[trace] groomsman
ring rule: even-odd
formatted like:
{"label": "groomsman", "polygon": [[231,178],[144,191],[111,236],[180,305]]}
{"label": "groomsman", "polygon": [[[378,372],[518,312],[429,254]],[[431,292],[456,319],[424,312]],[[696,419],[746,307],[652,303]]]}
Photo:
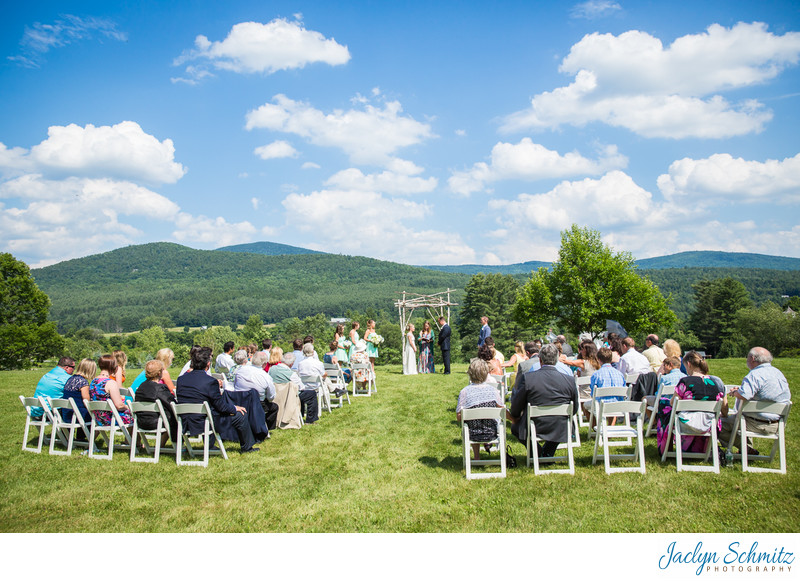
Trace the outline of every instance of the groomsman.
{"label": "groomsman", "polygon": [[439,320],[440,330],[437,342],[441,351],[443,360],[444,370],[444,374],[450,374],[450,343],[451,329],[444,317],[440,317]]}
{"label": "groomsman", "polygon": [[488,317],[484,316],[480,320],[482,325],[479,336],[477,344],[479,348],[483,346],[486,338],[491,336],[491,330],[488,324]]}

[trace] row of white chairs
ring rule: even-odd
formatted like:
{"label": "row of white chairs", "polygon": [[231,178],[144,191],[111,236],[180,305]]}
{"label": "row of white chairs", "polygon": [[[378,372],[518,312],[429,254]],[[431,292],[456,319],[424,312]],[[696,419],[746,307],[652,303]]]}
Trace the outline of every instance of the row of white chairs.
{"label": "row of white chairs", "polygon": [[[111,460],[115,449],[129,451],[130,461],[157,463],[162,452],[175,454],[177,465],[198,465],[207,467],[210,454],[220,454],[227,460],[227,452],[214,424],[210,408],[207,402],[200,404],[171,404],[172,411],[177,421],[178,432],[171,447],[161,447],[162,437],[169,432],[168,419],[161,402],[148,403],[136,402],[129,403],[133,418],[133,423],[125,423],[114,405],[109,401],[84,401],[84,405],[91,415],[91,421],[87,426],[74,399],[55,399],[48,397],[25,397],[20,395],[20,400],[27,412],[22,446],[22,450],[41,454],[44,443],[49,440],[49,451],[51,455],[71,455],[74,447],[85,448],[89,458]],[[200,435],[190,436],[183,428],[184,414],[204,415],[204,429]],[[150,412],[159,414],[156,429],[145,429],[139,426],[137,412]],[[97,422],[96,413],[108,412],[111,416],[110,424],[104,425]],[[31,428],[37,428],[39,433],[36,448],[28,445]],[[71,421],[63,420],[62,411],[72,411]],[[103,442],[106,453],[98,452],[98,440]],[[148,457],[137,456],[137,449],[140,445]],[[211,436],[216,438],[218,448],[211,448]],[[40,417],[35,415],[36,408],[43,411]],[[122,442],[117,442],[117,434],[122,435]],[[183,452],[188,454],[189,460],[183,459]],[[84,435],[85,439],[79,439],[79,431]],[[150,445],[149,438],[154,438],[154,443]],[[66,450],[58,450],[58,445]],[[198,443],[202,448],[195,448]]]}
{"label": "row of white chairs", "polygon": [[[627,400],[603,401],[604,397],[629,397],[628,388],[624,387],[596,388],[590,405],[589,438],[594,438],[592,465],[596,464],[602,457],[607,474],[631,471],[645,473],[644,438],[643,421],[647,407],[646,398],[639,402]],[[673,394],[667,437],[668,444],[675,437],[674,450],[667,446],[661,457],[661,462],[675,457],[677,471],[707,471],[719,473],[718,440],[717,426],[721,411],[722,401],[701,401],[676,399]],[[528,434],[526,445],[527,467],[533,465],[535,475],[565,473],[574,474],[574,460],[573,449],[580,446],[578,421],[570,403],[556,406],[527,406]],[[740,453],[733,455],[734,459],[741,460],[743,471],[786,473],[785,424],[791,409],[791,404],[752,401],[741,404],[737,409],[730,441],[726,443],[728,450],[732,450],[738,437],[745,441],[750,438],[772,440],[771,452],[766,455],[748,455],[746,441]],[[464,463],[467,479],[504,477],[506,473],[505,444],[505,408],[477,408],[462,410],[462,432]],[[537,449],[537,437],[534,419],[543,416],[563,416],[567,418],[568,435],[567,442],[559,445],[558,450],[565,450],[567,454],[539,459]],[[498,421],[498,436],[492,443],[501,449],[500,459],[471,460],[469,452],[473,443],[470,439],[466,420],[489,419]],[[697,435],[687,429],[679,414],[692,412],[712,414],[711,429],[704,452],[686,452],[682,450],[681,439]],[[747,414],[769,413],[780,415],[775,435],[764,435],[747,429]],[[753,467],[747,461],[763,461],[771,463],[779,452],[779,468]],[[480,465],[500,465],[500,472],[472,473],[471,468]],[[539,464],[566,462],[568,469],[543,469]],[[611,453],[612,448],[634,446],[632,453]],[[612,461],[632,460],[635,466],[613,466]],[[685,459],[694,459],[706,464],[685,464]]]}

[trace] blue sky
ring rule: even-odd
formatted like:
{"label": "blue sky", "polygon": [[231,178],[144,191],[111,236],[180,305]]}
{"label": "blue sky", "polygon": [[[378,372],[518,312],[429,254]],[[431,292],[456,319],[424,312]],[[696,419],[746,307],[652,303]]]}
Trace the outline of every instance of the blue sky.
{"label": "blue sky", "polygon": [[800,257],[800,66],[800,9],[796,2],[639,2],[606,0],[587,2],[124,2],[43,2],[10,4],[0,24],[0,247],[35,267],[144,242],[171,241],[202,249],[262,240],[415,264],[507,263],[555,259],[562,230],[575,223],[600,230],[606,242],[641,259],[688,250],[728,250]]}

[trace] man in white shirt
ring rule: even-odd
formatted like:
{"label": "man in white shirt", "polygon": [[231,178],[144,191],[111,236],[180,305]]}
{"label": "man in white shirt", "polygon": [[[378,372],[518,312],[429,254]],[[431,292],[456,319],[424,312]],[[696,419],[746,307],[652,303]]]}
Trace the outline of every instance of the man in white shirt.
{"label": "man in white shirt", "polygon": [[658,336],[654,334],[649,334],[645,341],[647,348],[641,353],[647,358],[650,363],[651,368],[653,372],[657,372],[661,366],[666,357],[665,353],[659,345],[659,340]]}
{"label": "man in white shirt", "polygon": [[279,410],[279,406],[273,402],[276,392],[273,378],[262,369],[268,360],[267,356],[262,352],[257,352],[253,355],[251,365],[243,365],[236,368],[234,379],[234,391],[245,391],[254,389],[258,392],[268,428],[272,430],[276,428],[277,417]]}
{"label": "man in white shirt", "polygon": [[[315,355],[315,351],[313,343],[306,343],[302,349],[304,359],[297,365],[297,371],[300,376],[316,376],[318,375],[324,379],[327,375],[323,364]],[[318,392],[320,388],[317,383],[311,382],[305,382],[306,389],[312,388]]]}
{"label": "man in white shirt", "polygon": [[227,341],[223,347],[223,352],[218,355],[215,361],[215,369],[217,373],[224,373],[230,370],[235,364],[232,355],[235,345],[234,341]]}
{"label": "man in white shirt", "polygon": [[649,360],[635,349],[635,341],[630,336],[622,340],[621,345],[622,354],[617,369],[624,376],[628,374],[644,374],[652,371]]}

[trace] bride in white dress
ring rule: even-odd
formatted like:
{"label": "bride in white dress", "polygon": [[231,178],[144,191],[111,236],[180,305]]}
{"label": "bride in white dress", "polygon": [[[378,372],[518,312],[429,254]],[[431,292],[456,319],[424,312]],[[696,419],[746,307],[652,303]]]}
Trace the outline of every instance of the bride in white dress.
{"label": "bride in white dress", "polygon": [[417,374],[417,362],[416,360],[417,348],[415,344],[414,334],[415,328],[413,324],[409,323],[407,326],[406,330],[403,353],[403,374],[408,375]]}

